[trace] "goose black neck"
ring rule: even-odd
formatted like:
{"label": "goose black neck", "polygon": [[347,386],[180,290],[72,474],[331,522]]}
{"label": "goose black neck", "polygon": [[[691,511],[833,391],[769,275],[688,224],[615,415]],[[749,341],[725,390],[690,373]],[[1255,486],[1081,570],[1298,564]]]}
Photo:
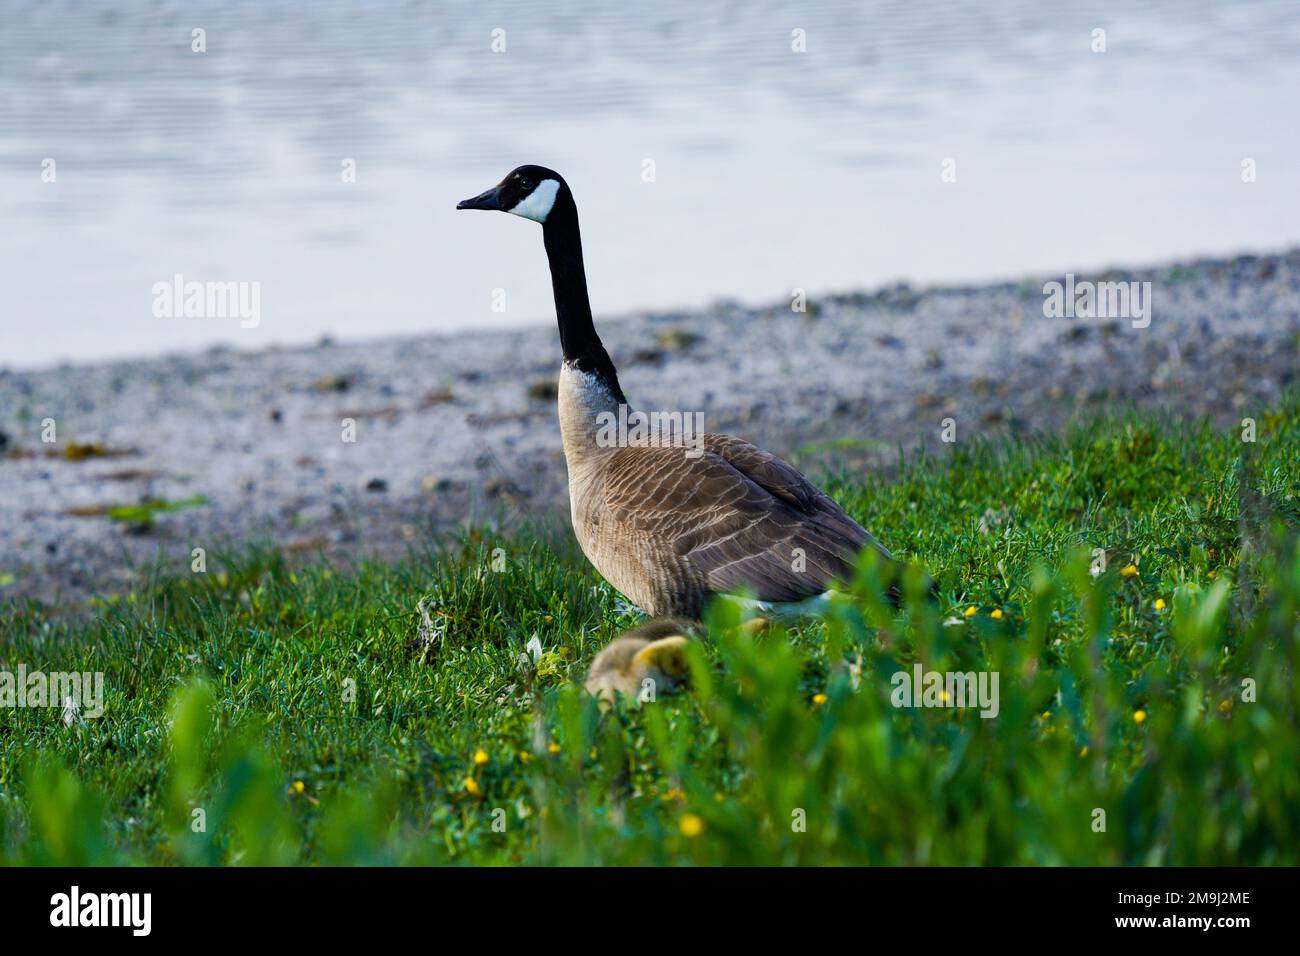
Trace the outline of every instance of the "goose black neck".
{"label": "goose black neck", "polygon": [[595,329],[588,296],[576,205],[566,187],[561,192],[543,225],[544,241],[551,273],[556,313],[565,364],[601,377],[619,403],[626,404],[614,366]]}

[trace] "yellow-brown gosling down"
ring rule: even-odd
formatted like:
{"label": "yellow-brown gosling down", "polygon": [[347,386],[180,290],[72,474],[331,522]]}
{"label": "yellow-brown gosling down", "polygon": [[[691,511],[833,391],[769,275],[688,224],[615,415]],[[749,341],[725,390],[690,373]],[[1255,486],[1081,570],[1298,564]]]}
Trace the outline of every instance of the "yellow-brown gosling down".
{"label": "yellow-brown gosling down", "polygon": [[671,692],[687,682],[690,671],[685,649],[698,630],[698,624],[680,619],[665,618],[650,621],[621,635],[600,651],[592,662],[585,686],[588,692],[606,704],[611,703],[616,695],[622,694],[631,702],[643,703],[655,700],[659,694]]}

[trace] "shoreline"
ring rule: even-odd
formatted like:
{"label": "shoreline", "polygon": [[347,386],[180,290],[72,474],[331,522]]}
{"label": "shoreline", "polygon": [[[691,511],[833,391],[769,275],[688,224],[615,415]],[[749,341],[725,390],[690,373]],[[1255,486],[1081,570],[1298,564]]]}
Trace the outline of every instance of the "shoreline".
{"label": "shoreline", "polygon": [[[0,602],[28,596],[52,605],[81,605],[92,595],[126,591],[153,560],[188,574],[195,546],[212,556],[225,544],[268,538],[294,552],[390,558],[442,529],[541,514],[567,514],[564,467],[553,399],[560,347],[550,323],[511,331],[453,333],[251,351],[217,348],[200,353],[0,372]],[[915,289],[905,284],[809,299],[807,313],[792,313],[789,300],[755,308],[724,301],[699,309],[596,318],[630,400],[639,408],[701,412],[710,430],[732,432],[780,454],[851,469],[888,466],[900,447],[944,451],[940,422],[950,417],[960,441],[1055,430],[1072,419],[1132,406],[1228,424],[1260,415],[1296,385],[1300,343],[1300,247],[1276,254],[1201,259],[1149,268],[1076,274],[1076,280],[1151,282],[1152,322],[1136,330],[1127,319],[1057,319],[1043,316],[1044,284],[1064,275],[978,285]],[[53,418],[58,441],[41,442],[42,420]],[[353,420],[355,441],[346,440],[343,419]]]}

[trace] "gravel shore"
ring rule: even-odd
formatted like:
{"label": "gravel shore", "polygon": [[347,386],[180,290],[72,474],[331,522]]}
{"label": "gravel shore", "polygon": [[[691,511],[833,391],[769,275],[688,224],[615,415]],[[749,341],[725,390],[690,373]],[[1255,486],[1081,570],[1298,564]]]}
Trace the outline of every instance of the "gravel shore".
{"label": "gravel shore", "polygon": [[[553,400],[560,348],[552,324],[515,332],[459,334],[246,353],[228,351],[32,371],[0,370],[0,599],[29,596],[53,605],[77,608],[94,594],[127,591],[150,564],[188,574],[193,547],[213,553],[241,541],[268,538],[297,553],[391,557],[441,529],[566,510],[565,475]],[[1296,384],[1300,335],[1300,248],[1286,252],[1075,276],[1076,281],[1151,281],[1153,311],[1149,328],[1133,328],[1129,318],[1046,318],[1043,285],[1061,275],[976,287],[915,289],[903,284],[870,292],[810,298],[806,313],[793,312],[788,301],[757,309],[724,301],[695,312],[638,314],[597,320],[630,400],[640,408],[704,412],[709,429],[732,432],[805,462],[857,469],[887,468],[898,449],[925,445],[942,454],[941,421],[954,419],[957,441],[1058,428],[1071,419],[1137,406],[1230,424],[1260,414]],[[41,441],[47,418],[57,426],[54,444]],[[345,441],[343,419],[355,421],[355,441]]]}

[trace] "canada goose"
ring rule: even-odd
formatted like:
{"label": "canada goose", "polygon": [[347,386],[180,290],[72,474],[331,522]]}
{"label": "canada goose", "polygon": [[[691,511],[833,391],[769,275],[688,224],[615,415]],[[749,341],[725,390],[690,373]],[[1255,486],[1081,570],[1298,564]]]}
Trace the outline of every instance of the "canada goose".
{"label": "canada goose", "polygon": [[458,209],[499,210],[541,223],[550,269],[563,358],[558,387],[559,418],[568,473],[572,523],[583,552],[614,587],[650,615],[699,619],[710,595],[743,591],[765,603],[796,602],[825,592],[834,580],[851,580],[859,552],[870,546],[888,561],[891,553],[791,465],[741,439],[721,434],[704,434],[698,455],[684,454],[681,446],[622,445],[600,440],[600,421],[629,410],[613,364],[595,330],[587,292],[577,209],[570,188],[558,172],[530,164],[513,170],[499,184],[457,205]]}

